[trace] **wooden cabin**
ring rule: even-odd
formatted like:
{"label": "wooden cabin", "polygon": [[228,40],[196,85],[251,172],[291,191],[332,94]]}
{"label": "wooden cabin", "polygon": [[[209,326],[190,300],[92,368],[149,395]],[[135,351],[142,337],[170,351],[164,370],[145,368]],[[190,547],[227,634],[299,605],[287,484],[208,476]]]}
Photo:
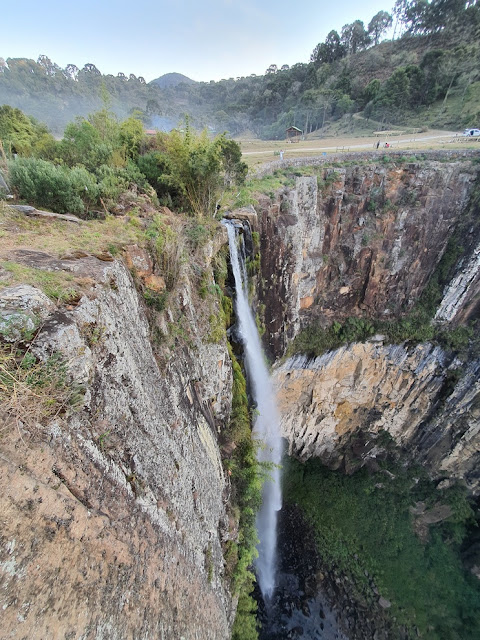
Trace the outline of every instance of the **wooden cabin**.
{"label": "wooden cabin", "polygon": [[303,132],[303,131],[298,128],[294,126],[292,126],[286,129],[286,141],[289,142],[299,142],[302,136]]}

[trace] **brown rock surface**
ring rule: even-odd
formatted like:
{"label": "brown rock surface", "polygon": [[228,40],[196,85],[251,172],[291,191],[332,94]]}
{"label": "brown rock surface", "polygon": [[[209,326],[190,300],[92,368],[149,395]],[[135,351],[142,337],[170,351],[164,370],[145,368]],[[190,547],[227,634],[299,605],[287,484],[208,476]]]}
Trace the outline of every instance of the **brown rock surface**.
{"label": "brown rock surface", "polygon": [[[233,608],[224,573],[222,541],[230,532],[224,497],[226,484],[216,438],[230,411],[231,367],[226,345],[203,342],[198,315],[191,299],[188,280],[184,281],[182,314],[191,325],[194,356],[184,348],[160,370],[151,348],[149,328],[142,303],[124,266],[117,261],[103,262],[93,257],[56,261],[54,269],[76,270],[89,276],[89,290],[74,307],[57,308],[46,302],[44,321],[29,350],[43,361],[60,352],[63,356],[70,386],[78,391],[80,403],[55,417],[28,421],[24,413],[4,412],[0,429],[0,584],[1,638],[44,640],[48,638],[93,639],[190,638],[223,640],[229,637]],[[29,252],[14,256],[40,268],[52,268],[54,258]]]}
{"label": "brown rock surface", "polygon": [[317,177],[297,177],[295,189],[278,194],[275,202],[266,197],[260,200],[263,285],[260,292],[261,302],[266,305],[265,323],[267,330],[266,338],[271,354],[278,357],[301,327],[315,320],[325,324],[351,316],[395,317],[407,310],[419,296],[443,253],[449,238],[469,199],[478,171],[471,161],[445,163],[428,161],[421,163],[409,163],[390,166],[374,162],[363,165],[321,169],[317,185]]}
{"label": "brown rock surface", "polygon": [[357,344],[346,346],[313,359],[302,356],[293,357],[274,370],[274,378],[282,420],[282,430],[289,443],[289,452],[304,460],[314,455],[333,468],[342,467],[349,473],[364,464],[371,464],[386,451],[379,438],[384,431],[416,461],[424,461],[436,476],[448,475],[465,480],[474,494],[480,490],[478,467],[480,460],[480,415],[478,409],[480,362],[471,363],[448,397],[444,396],[447,373],[452,359],[439,348],[426,343],[410,349],[403,345],[384,346],[380,343]]}

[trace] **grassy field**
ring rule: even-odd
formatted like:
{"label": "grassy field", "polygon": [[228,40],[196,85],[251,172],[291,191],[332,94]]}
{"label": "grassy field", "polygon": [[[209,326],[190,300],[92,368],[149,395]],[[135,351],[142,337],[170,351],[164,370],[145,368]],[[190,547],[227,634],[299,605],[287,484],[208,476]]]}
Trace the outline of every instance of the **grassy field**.
{"label": "grassy field", "polygon": [[480,150],[480,141],[470,141],[462,136],[460,132],[456,132],[441,130],[431,130],[420,133],[411,133],[395,130],[376,135],[371,132],[367,135],[359,133],[333,135],[322,138],[315,137],[318,133],[311,134],[298,143],[288,143],[284,141],[264,141],[256,139],[242,139],[238,140],[241,146],[244,160],[249,166],[253,166],[274,160],[278,160],[280,150],[284,150],[284,159],[313,156],[336,153],[343,151],[362,151],[375,150],[378,141],[383,149],[386,142],[390,145],[389,149],[397,150],[432,149],[453,149],[457,148],[468,149],[472,148]]}

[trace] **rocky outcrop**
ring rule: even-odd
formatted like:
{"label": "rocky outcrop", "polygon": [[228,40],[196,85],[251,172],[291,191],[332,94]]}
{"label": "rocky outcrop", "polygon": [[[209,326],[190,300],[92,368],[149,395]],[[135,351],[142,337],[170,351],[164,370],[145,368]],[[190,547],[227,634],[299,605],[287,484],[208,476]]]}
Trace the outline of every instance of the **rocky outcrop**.
{"label": "rocky outcrop", "polygon": [[271,356],[278,357],[300,328],[314,320],[327,325],[350,316],[395,317],[409,309],[422,292],[444,251],[448,241],[467,204],[479,170],[469,159],[459,162],[388,163],[374,162],[352,166],[319,169],[319,177],[297,177],[294,189],[278,194],[275,203],[265,197],[260,200],[263,285],[259,293],[265,308],[266,339]]}
{"label": "rocky outcrop", "polygon": [[385,346],[377,341],[364,344],[351,344],[312,360],[303,355],[291,358],[275,370],[274,377],[282,419],[283,432],[289,443],[289,452],[304,460],[316,455],[328,466],[352,471],[365,463],[375,467],[377,458],[382,458],[390,441],[403,449],[410,458],[427,463],[435,477],[452,477],[463,479],[474,493],[480,492],[478,468],[480,460],[480,385],[479,380],[480,362],[470,363],[455,386],[454,382],[459,364],[439,348],[426,343],[411,349],[401,344]]}
{"label": "rocky outcrop", "polygon": [[[2,415],[0,491],[2,522],[0,553],[1,638],[82,638],[86,639],[166,638],[226,639],[229,635],[234,610],[224,573],[221,543],[231,535],[226,509],[228,479],[224,475],[216,439],[231,410],[231,366],[225,342],[210,343],[188,279],[184,279],[176,292],[179,316],[169,309],[162,321],[165,330],[188,323],[188,345],[178,338],[174,357],[157,360],[152,348],[145,310],[128,271],[121,262],[71,256],[56,267],[90,275],[84,279],[85,294],[69,306],[55,307],[36,289],[3,291],[2,314],[29,314],[34,307],[39,329],[29,351],[47,363],[53,354],[61,354],[64,374],[77,397],[75,409],[66,407],[44,421],[29,422],[24,413]],[[46,253],[38,259],[49,269]]]}
{"label": "rocky outcrop", "polygon": [[471,253],[462,262],[459,266],[458,272],[447,287],[440,305],[435,315],[435,320],[442,322],[451,322],[455,320],[460,316],[463,321],[474,316],[478,309],[479,305],[480,281],[480,244],[478,244]]}

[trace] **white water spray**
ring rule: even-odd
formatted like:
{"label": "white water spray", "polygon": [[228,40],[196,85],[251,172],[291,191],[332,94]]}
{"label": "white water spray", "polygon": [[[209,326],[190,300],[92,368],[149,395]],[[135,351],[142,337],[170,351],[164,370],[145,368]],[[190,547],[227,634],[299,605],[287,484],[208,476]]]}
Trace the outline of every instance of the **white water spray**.
{"label": "white water spray", "polygon": [[[239,254],[235,225],[231,223],[225,223],[228,232],[231,262],[236,288],[236,300],[235,305],[240,334],[244,345],[245,362],[253,398],[258,413],[253,430],[254,437],[262,443],[258,451],[257,457],[260,462],[273,463],[274,467],[268,472],[269,476],[263,484],[262,505],[256,519],[259,540],[258,551],[259,555],[255,563],[258,582],[263,596],[267,601],[273,593],[275,585],[277,528],[277,513],[281,508],[281,487],[279,466],[282,454],[282,444],[279,427],[280,423],[271,381],[266,365],[258,331],[248,300],[248,291],[245,261]],[[238,239],[243,241],[243,235]]]}

